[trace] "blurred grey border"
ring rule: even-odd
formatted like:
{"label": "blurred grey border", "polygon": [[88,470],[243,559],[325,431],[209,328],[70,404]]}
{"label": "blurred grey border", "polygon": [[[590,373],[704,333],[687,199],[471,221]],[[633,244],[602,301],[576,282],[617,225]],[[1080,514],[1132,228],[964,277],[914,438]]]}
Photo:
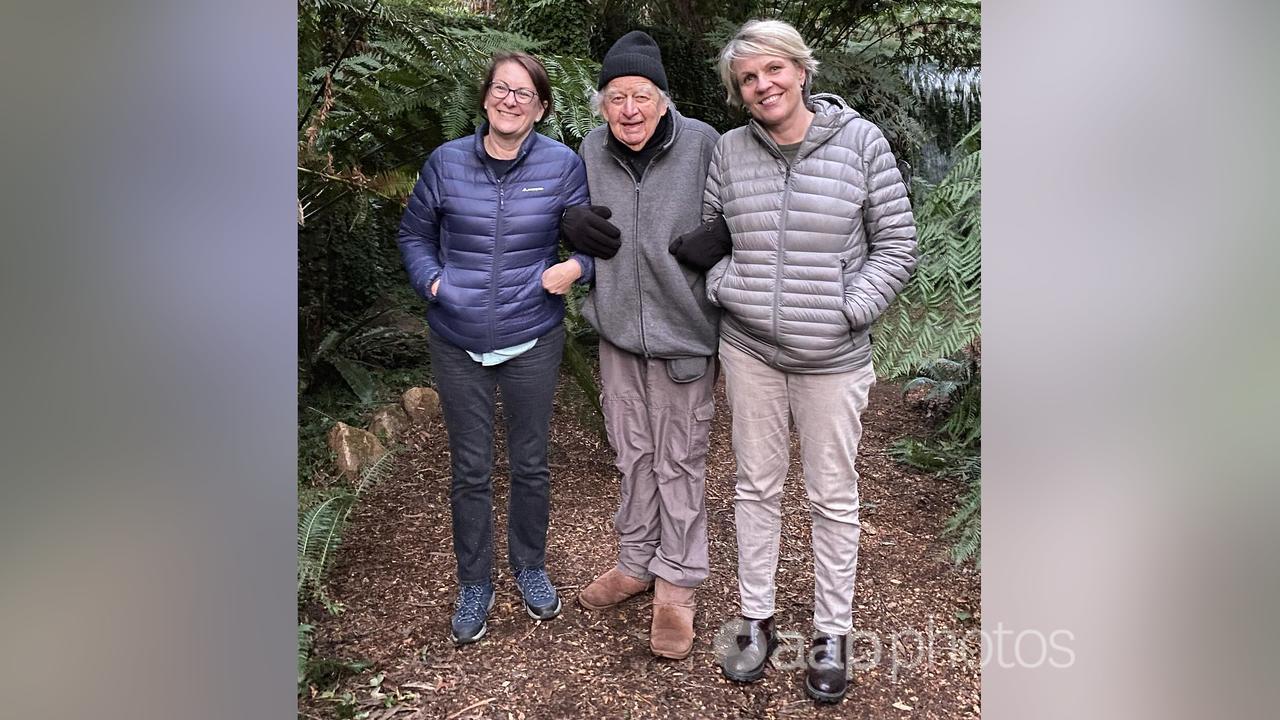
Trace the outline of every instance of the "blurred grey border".
{"label": "blurred grey border", "polygon": [[0,18],[4,247],[0,284],[3,312],[3,500],[0,504],[0,623],[2,716],[16,718],[277,718],[295,715],[296,253],[296,4],[232,0],[218,3],[8,3]]}
{"label": "blurred grey border", "polygon": [[1278,248],[1275,210],[1278,90],[1275,33],[1280,27],[1277,3],[1092,2],[989,2],[984,4],[984,369],[984,629],[1072,633],[1075,663],[1067,669],[1019,667],[1006,642],[1006,669],[992,657],[983,668],[984,715],[993,718],[1173,718],[1274,716],[1277,565],[1276,367],[1275,272]]}
{"label": "blurred grey border", "polygon": [[[0,25],[3,172],[3,389],[0,613],[6,717],[276,718],[294,713],[295,256],[295,5],[241,1],[199,4],[154,2],[7,7]],[[984,672],[984,714],[990,718],[1271,716],[1274,712],[1277,573],[1274,269],[1278,251],[1274,206],[1277,98],[1274,2],[1006,3],[988,3],[984,17],[985,510],[984,619],[988,632],[1071,632],[1072,667],[1006,668],[992,655]]]}

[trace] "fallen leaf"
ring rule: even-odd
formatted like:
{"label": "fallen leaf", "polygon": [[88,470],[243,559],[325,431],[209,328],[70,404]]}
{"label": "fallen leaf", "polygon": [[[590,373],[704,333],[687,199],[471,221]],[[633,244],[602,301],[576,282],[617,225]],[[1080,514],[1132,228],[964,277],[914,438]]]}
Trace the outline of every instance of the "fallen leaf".
{"label": "fallen leaf", "polygon": [[906,704],[900,701],[893,703],[892,707],[901,710],[905,711],[909,711],[913,709],[912,706]]}

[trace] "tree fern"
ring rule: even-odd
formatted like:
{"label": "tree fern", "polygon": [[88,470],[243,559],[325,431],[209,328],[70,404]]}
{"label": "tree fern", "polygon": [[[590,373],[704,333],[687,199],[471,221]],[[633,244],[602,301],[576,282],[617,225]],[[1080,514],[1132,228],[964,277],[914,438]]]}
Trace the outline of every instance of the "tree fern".
{"label": "tree fern", "polygon": [[981,250],[980,193],[981,162],[976,126],[957,146],[967,152],[936,187],[917,180],[917,201],[915,210],[920,258],[915,275],[891,307],[874,327],[874,361],[880,374],[891,377],[900,376],[933,358],[952,354],[970,343],[980,334]]}

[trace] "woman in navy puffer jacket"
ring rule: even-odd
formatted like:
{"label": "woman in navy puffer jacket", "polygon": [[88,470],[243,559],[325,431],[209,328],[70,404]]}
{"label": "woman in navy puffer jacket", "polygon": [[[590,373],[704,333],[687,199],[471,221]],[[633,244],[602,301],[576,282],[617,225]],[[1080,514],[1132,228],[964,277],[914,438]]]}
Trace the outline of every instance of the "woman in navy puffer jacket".
{"label": "woman in navy puffer jacket", "polygon": [[589,283],[594,271],[592,257],[578,255],[557,263],[560,216],[566,207],[589,203],[585,171],[577,154],[563,144],[532,131],[534,124],[552,111],[552,96],[546,71],[538,60],[522,52],[495,53],[484,83],[482,105],[488,119],[474,135],[443,144],[431,154],[412,193],[399,230],[398,245],[412,285],[428,302],[432,367],[439,391],[452,458],[451,512],[460,591],[451,626],[454,643],[476,642],[486,633],[488,611],[493,607],[491,482],[495,388],[501,387],[506,415],[511,479],[508,526],[509,563],[530,617],[543,620],[558,616],[562,604],[544,569],[549,506],[548,434],[553,399],[564,340],[564,295],[575,282]]}

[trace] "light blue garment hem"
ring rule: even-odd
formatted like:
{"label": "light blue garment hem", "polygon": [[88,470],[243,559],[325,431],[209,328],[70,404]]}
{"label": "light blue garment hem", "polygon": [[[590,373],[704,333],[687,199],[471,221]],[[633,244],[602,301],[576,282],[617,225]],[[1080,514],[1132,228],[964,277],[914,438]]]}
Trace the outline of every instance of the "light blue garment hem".
{"label": "light blue garment hem", "polygon": [[507,361],[524,353],[533,348],[537,342],[536,338],[525,343],[484,353],[478,353],[467,351],[469,356],[475,361],[486,367],[497,365]]}

